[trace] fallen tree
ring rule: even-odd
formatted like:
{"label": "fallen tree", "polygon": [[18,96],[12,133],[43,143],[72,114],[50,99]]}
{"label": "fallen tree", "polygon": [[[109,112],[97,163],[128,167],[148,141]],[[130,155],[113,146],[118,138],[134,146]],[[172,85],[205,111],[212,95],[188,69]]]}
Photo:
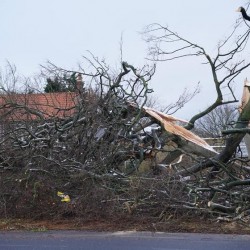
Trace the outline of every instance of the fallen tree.
{"label": "fallen tree", "polygon": [[[242,35],[237,36],[234,48],[227,50],[227,46],[239,26],[220,44],[216,55],[212,58],[202,47],[183,38],[166,27],[157,24],[150,26],[146,33],[150,34],[147,41],[156,43],[151,49],[152,60],[171,60],[189,56],[203,56],[210,68],[217,96],[215,101],[205,110],[193,116],[188,122],[157,110],[146,106],[147,101],[153,90],[148,86],[155,71],[155,66],[151,67],[136,68],[126,62],[122,62],[119,72],[115,72],[108,67],[106,63],[94,57],[85,58],[90,66],[74,71],[65,70],[50,63],[42,69],[46,79],[56,79],[56,85],[71,83],[67,92],[53,93],[44,93],[39,91],[19,93],[6,89],[3,84],[0,99],[1,133],[0,144],[0,169],[1,173],[0,186],[2,192],[0,196],[0,216],[19,216],[38,218],[49,216],[111,216],[115,214],[149,214],[164,219],[174,211],[185,215],[191,210],[198,214],[204,213],[246,220],[250,208],[248,159],[237,156],[236,151],[245,134],[250,118],[250,101],[245,103],[232,131],[227,131],[225,147],[221,152],[217,152],[201,138],[190,131],[195,125],[196,121],[219,106],[237,101],[231,86],[233,80],[250,65],[246,60],[238,61],[234,58],[245,50],[250,32],[248,28]],[[175,44],[179,47],[168,50],[161,48],[161,42]],[[231,94],[231,99],[225,100],[224,91],[225,86]],[[178,110],[178,106],[170,106],[166,110]],[[180,103],[180,105],[191,97],[187,95]]]}

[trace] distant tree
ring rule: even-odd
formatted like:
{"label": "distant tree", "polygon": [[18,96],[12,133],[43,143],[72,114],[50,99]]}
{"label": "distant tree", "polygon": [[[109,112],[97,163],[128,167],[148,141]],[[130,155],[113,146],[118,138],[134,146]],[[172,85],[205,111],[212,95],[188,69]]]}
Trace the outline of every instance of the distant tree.
{"label": "distant tree", "polygon": [[63,91],[62,86],[59,81],[57,77],[56,76],[54,80],[53,80],[50,78],[45,79],[47,80],[47,85],[46,85],[44,90],[46,93],[55,92],[61,92]]}
{"label": "distant tree", "polygon": [[72,74],[68,76],[66,74],[61,78],[57,77],[57,75],[54,79],[48,78],[46,79],[47,83],[44,89],[44,90],[46,93],[57,92],[71,92],[75,91],[76,84],[76,80],[75,73]]}
{"label": "distant tree", "polygon": [[229,104],[225,105],[219,106],[203,117],[196,121],[195,128],[195,132],[201,136],[206,137],[218,137],[222,136],[222,135],[221,131],[226,129],[230,127],[231,128],[235,121],[236,121],[239,114],[236,106],[231,104],[232,105]]}
{"label": "distant tree", "polygon": [[62,81],[63,79],[64,87],[64,91],[67,91],[72,92],[76,90],[76,86],[77,80],[76,81],[77,76],[76,75],[77,73],[75,72],[69,75],[66,72],[64,75]]}

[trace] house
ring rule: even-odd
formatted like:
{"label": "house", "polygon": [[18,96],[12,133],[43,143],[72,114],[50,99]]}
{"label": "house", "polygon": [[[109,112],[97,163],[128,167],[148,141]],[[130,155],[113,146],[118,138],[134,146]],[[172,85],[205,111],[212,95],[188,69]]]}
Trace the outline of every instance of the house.
{"label": "house", "polygon": [[[15,128],[26,127],[28,122],[30,129],[34,124],[43,123],[49,121],[58,122],[56,121],[67,119],[71,117],[75,114],[77,105],[78,105],[80,100],[79,96],[81,92],[82,88],[82,79],[79,75],[77,79],[76,92],[65,92],[43,93],[24,93],[20,94],[16,93],[7,93],[0,95],[0,138],[2,139],[11,131],[17,131]],[[19,132],[15,132],[17,137]]]}
{"label": "house", "polygon": [[64,92],[42,93],[30,93],[24,94],[12,93],[8,93],[0,95],[0,123],[7,122],[28,121],[45,120],[49,120],[57,118],[66,118],[72,116],[79,101],[79,94],[82,88],[82,79],[80,74],[77,79],[76,92]]}

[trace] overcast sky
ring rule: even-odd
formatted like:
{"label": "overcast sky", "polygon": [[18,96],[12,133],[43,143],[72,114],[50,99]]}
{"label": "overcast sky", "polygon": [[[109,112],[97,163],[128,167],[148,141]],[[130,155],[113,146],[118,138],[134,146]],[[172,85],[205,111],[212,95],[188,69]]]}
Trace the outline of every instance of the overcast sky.
{"label": "overcast sky", "polygon": [[[229,34],[240,14],[234,11],[240,6],[244,6],[248,2],[243,0],[201,0],[157,0],[153,1],[145,0],[130,0],[124,1],[110,0],[0,0],[0,66],[3,70],[7,60],[16,66],[19,73],[26,76],[31,76],[39,72],[40,64],[44,65],[48,60],[61,67],[72,69],[82,60],[82,56],[87,54],[86,51],[90,51],[100,58],[104,58],[114,67],[118,64],[120,55],[119,46],[121,33],[123,37],[123,59],[137,67],[147,64],[147,44],[143,41],[140,33],[146,25],[157,22],[163,25],[167,25],[184,37],[206,48],[208,52],[212,54],[216,52],[216,47],[219,41]],[[203,109],[214,100],[214,91],[209,69],[197,61],[191,63],[185,60],[158,64],[157,72],[150,85],[155,91],[155,95],[163,105],[175,101],[186,86],[191,89],[200,81],[201,93],[192,102],[175,115],[187,119],[196,112]],[[250,77],[249,69],[243,73],[237,80],[236,87],[237,97],[240,98],[243,78]]]}

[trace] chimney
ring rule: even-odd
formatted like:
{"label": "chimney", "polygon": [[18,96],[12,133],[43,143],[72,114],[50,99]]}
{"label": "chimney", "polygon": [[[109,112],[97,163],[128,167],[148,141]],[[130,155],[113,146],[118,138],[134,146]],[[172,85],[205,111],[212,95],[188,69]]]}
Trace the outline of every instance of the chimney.
{"label": "chimney", "polygon": [[76,90],[80,92],[81,93],[82,93],[84,89],[83,90],[83,86],[82,75],[79,73],[76,79]]}
{"label": "chimney", "polygon": [[250,83],[247,78],[246,78],[244,82],[244,86],[246,87],[250,87]]}

